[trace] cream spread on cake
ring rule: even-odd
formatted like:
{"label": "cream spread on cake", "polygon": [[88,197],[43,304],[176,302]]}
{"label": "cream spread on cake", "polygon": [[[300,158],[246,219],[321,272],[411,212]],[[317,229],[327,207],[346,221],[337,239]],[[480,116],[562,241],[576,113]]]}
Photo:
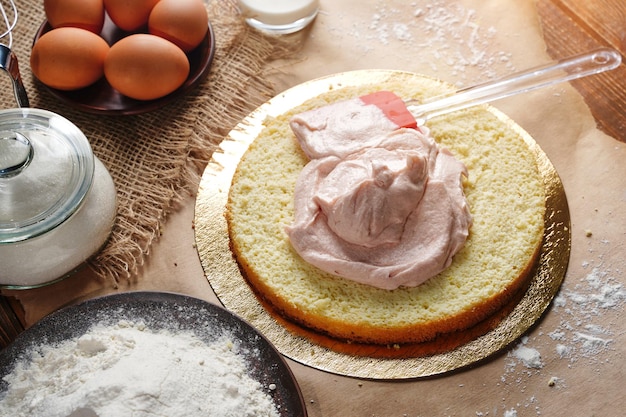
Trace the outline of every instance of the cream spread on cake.
{"label": "cream spread on cake", "polygon": [[387,117],[383,111],[375,105],[367,104],[358,98],[331,104],[296,115],[290,121],[290,127],[299,139],[301,148],[310,159],[314,159],[332,155],[342,158],[347,156],[366,147],[378,147],[384,139],[386,134],[399,128],[397,124]]}
{"label": "cream spread on cake", "polygon": [[377,106],[362,104],[356,99],[337,103],[294,116],[290,124],[303,150],[311,160],[304,168],[297,181],[294,200],[295,222],[286,229],[292,245],[304,260],[329,273],[383,289],[417,286],[449,266],[453,257],[464,245],[472,220],[462,186],[462,177],[467,175],[466,167],[448,151],[438,146],[426,129],[399,128]]}

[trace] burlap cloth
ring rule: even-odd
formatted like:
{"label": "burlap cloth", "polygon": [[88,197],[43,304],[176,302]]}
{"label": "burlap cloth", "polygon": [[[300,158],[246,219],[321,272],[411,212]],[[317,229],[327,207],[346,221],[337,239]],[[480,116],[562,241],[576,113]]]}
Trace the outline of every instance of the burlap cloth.
{"label": "burlap cloth", "polygon": [[[268,37],[248,28],[238,16],[235,4],[230,0],[211,1],[207,6],[216,41],[216,52],[208,77],[188,94],[158,110],[135,116],[112,116],[88,114],[61,102],[35,81],[30,70],[29,61],[33,37],[45,18],[42,1],[17,1],[19,20],[13,32],[13,43],[11,48],[17,55],[23,80],[29,97],[31,107],[49,110],[68,118],[80,128],[88,138],[95,154],[109,170],[117,188],[118,207],[116,220],[108,245],[89,262],[98,275],[115,286],[121,280],[131,277],[143,263],[168,213],[185,194],[195,192],[202,169],[225,134],[249,112],[274,94],[272,86],[263,73],[264,64],[276,58],[284,58],[297,48],[297,41]],[[16,107],[8,77],[2,77],[2,108]]]}

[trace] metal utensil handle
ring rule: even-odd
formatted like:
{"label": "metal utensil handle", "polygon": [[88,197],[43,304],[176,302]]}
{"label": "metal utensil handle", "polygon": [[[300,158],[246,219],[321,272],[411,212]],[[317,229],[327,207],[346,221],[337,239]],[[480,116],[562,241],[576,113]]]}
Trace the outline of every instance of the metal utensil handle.
{"label": "metal utensil handle", "polygon": [[0,70],[5,70],[10,76],[13,86],[14,94],[18,107],[25,108],[29,107],[29,100],[21,78],[17,59],[15,55],[7,46],[0,44]]}
{"label": "metal utensil handle", "polygon": [[0,28],[5,29],[0,35],[0,41],[4,42],[6,37],[8,40],[7,44],[0,42],[0,70],[6,71],[11,79],[15,98],[18,106],[24,108],[29,106],[29,101],[20,75],[17,57],[11,50],[13,38],[12,32],[17,23],[19,14],[15,2],[11,0],[8,1],[10,7],[6,8],[4,2],[0,0]]}
{"label": "metal utensil handle", "polygon": [[407,102],[409,111],[413,114],[420,124],[433,117],[518,94],[527,92],[555,84],[595,74],[618,67],[621,62],[621,56],[619,52],[610,48],[603,48],[561,60],[556,62],[517,73],[495,81],[489,82],[460,90],[453,94],[435,97],[418,105],[412,105],[411,101]]}

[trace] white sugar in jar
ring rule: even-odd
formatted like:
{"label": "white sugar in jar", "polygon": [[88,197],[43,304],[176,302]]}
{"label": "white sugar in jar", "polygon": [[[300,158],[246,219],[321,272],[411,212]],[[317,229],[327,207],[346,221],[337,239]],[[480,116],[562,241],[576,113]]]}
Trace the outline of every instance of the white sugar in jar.
{"label": "white sugar in jar", "polygon": [[116,193],[112,178],[106,168],[93,154],[89,142],[80,129],[68,120],[52,112],[36,109],[23,108],[0,111],[0,286],[7,288],[31,288],[55,282],[71,273],[105,245],[112,229],[116,212]]}
{"label": "white sugar in jar", "polygon": [[249,25],[263,31],[276,34],[287,34],[296,32],[303,29],[313,21],[317,15],[319,10],[319,0],[238,0],[239,9]]}

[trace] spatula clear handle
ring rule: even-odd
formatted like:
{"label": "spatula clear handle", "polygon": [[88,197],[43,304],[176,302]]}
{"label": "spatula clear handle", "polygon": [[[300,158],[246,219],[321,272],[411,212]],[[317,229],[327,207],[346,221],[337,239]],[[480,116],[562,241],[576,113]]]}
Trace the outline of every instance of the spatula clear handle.
{"label": "spatula clear handle", "polygon": [[616,68],[621,64],[621,56],[619,52],[610,48],[601,48],[590,52],[557,61],[553,63],[523,71],[497,80],[459,90],[452,94],[435,97],[416,105],[413,100],[407,102],[407,107],[420,124],[433,117],[518,94],[527,92],[555,84],[580,78]]}

